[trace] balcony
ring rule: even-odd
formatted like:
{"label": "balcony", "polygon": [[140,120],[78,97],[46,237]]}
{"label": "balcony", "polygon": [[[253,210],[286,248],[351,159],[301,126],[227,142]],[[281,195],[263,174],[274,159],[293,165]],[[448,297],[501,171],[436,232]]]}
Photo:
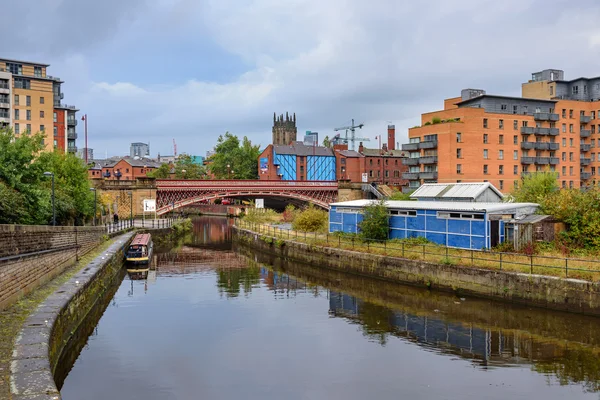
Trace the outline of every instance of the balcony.
{"label": "balcony", "polygon": [[533,150],[531,149],[540,150],[558,150],[560,146],[560,144],[558,143],[546,142],[522,142],[520,147],[524,150]]}
{"label": "balcony", "polygon": [[408,173],[403,173],[402,175],[402,179],[409,180],[414,180],[419,179],[419,172],[410,173],[410,172]]}
{"label": "balcony", "polygon": [[535,162],[535,157],[521,157],[521,163],[524,164],[534,164]]}
{"label": "balcony", "polygon": [[68,147],[68,152],[71,153],[76,153],[77,151],[77,147],[75,146],[70,146],[72,147]]}
{"label": "balcony", "polygon": [[560,161],[558,157],[551,157],[549,158],[550,162],[549,160],[550,165],[558,165]]}
{"label": "balcony", "polygon": [[589,152],[591,149],[591,145],[589,144],[582,144],[584,143],[580,144],[580,151],[585,152]]}
{"label": "balcony", "polygon": [[8,113],[0,113],[0,123],[4,123],[9,124],[10,122],[10,114]]}
{"label": "balcony", "polygon": [[438,141],[437,140],[433,140],[429,141],[419,142],[419,149],[428,149],[437,148],[438,144]]}
{"label": "balcony", "polygon": [[591,130],[580,129],[580,137],[586,138],[591,136]]}
{"label": "balcony", "polygon": [[542,165],[546,165],[550,164],[550,157],[535,157],[535,164]]}
{"label": "balcony", "polygon": [[555,136],[559,135],[559,131],[558,128],[553,128],[537,127],[533,127],[532,129],[532,133],[536,135],[548,135]]}
{"label": "balcony", "polygon": [[581,157],[580,160],[580,165],[586,166],[591,164],[591,158]]}
{"label": "balcony", "polygon": [[419,174],[419,178],[421,179],[430,180],[437,179],[438,177],[438,173],[436,172],[420,172]]}
{"label": "balcony", "polygon": [[559,120],[559,116],[558,114],[550,113],[534,113],[534,120],[539,121],[557,121]]}
{"label": "balcony", "polygon": [[419,160],[421,164],[436,164],[438,161],[438,157],[436,156],[424,156],[419,159]]}
{"label": "balcony", "polygon": [[591,178],[592,176],[593,175],[589,172],[582,172],[580,173],[581,179],[582,180],[587,180]]}
{"label": "balcony", "polygon": [[419,143],[409,143],[407,144],[402,144],[402,150],[405,151],[414,151],[419,149]]}
{"label": "balcony", "polygon": [[580,115],[580,123],[585,124],[589,123],[591,120],[591,116]]}
{"label": "balcony", "polygon": [[68,132],[67,135],[67,139],[71,140],[75,140],[79,137],[78,136],[76,132]]}
{"label": "balcony", "polygon": [[414,166],[419,165],[419,158],[406,158],[402,159],[402,165]]}
{"label": "balcony", "polygon": [[76,120],[78,119],[72,118],[67,118],[67,125],[76,126],[77,126],[78,121]]}
{"label": "balcony", "polygon": [[521,127],[520,130],[521,134],[533,134],[534,132],[534,127]]}
{"label": "balcony", "polygon": [[402,187],[402,193],[406,194],[410,194],[416,190],[419,186],[412,187],[410,186],[408,187]]}
{"label": "balcony", "polygon": [[10,103],[8,99],[0,99],[0,108],[10,109]]}

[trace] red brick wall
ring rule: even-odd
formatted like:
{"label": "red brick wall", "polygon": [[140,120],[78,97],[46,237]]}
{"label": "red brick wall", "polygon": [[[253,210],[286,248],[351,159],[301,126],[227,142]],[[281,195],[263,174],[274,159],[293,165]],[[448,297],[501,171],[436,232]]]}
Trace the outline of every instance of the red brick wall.
{"label": "red brick wall", "polygon": [[[80,256],[88,252],[100,243],[105,232],[103,227],[61,227],[39,226],[9,225],[0,225],[0,309],[5,308],[23,296],[61,272],[79,255]],[[28,254],[41,251],[46,251],[41,254]],[[53,251],[62,248],[63,250]]]}

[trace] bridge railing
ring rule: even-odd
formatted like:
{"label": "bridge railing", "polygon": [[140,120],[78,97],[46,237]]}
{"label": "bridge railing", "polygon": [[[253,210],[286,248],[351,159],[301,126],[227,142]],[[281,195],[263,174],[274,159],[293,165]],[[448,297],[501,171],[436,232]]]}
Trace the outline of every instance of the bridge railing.
{"label": "bridge railing", "polygon": [[230,187],[259,187],[278,188],[309,187],[334,188],[338,187],[338,181],[292,181],[270,180],[157,180],[156,184],[158,188],[170,188],[193,187],[221,187],[225,186]]}

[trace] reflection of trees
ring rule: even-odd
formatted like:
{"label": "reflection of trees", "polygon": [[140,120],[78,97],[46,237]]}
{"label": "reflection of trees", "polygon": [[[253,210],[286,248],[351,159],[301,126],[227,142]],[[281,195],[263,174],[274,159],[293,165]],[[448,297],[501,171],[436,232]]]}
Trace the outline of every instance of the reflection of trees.
{"label": "reflection of trees", "polygon": [[583,347],[566,349],[556,360],[546,361],[547,360],[535,362],[533,369],[539,373],[548,374],[554,374],[559,380],[561,385],[573,384],[574,383],[582,384],[586,391],[593,392],[600,391],[600,357],[589,349],[582,346]]}
{"label": "reflection of trees", "polygon": [[249,266],[246,268],[226,268],[218,270],[217,286],[220,294],[224,294],[229,298],[236,297],[240,295],[241,290],[243,290],[244,294],[250,293],[253,285],[258,284],[260,280],[260,268],[257,266]]}
{"label": "reflection of trees", "polygon": [[391,321],[393,320],[393,313],[390,309],[367,302],[361,302],[358,312],[363,333],[367,337],[377,342],[383,346],[387,343],[389,333],[394,331]]}

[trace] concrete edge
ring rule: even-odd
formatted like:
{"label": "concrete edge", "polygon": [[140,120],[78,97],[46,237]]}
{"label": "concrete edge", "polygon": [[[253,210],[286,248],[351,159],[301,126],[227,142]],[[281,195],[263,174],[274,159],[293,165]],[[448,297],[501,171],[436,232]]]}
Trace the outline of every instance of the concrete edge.
{"label": "concrete edge", "polygon": [[94,279],[129,242],[135,232],[131,231],[122,235],[101,254],[78,272],[62,285],[42,303],[38,307],[25,321],[22,328],[15,341],[10,368],[10,390],[14,399],[30,399],[57,400],[61,398],[60,393],[55,383],[51,366],[50,351],[53,329],[61,311],[68,307],[71,300],[85,290]]}

